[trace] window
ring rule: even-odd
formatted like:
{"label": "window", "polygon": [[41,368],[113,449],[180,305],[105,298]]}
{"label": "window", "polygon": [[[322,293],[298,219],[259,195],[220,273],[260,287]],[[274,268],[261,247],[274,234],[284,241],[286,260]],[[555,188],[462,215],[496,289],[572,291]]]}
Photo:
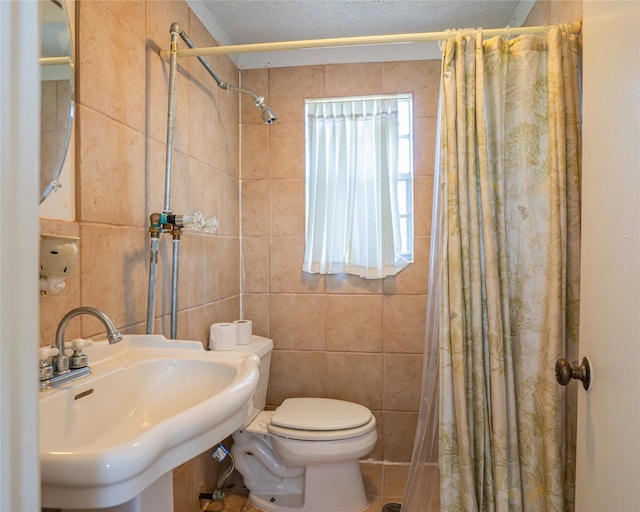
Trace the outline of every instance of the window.
{"label": "window", "polygon": [[412,260],[413,246],[412,135],[412,106],[410,94],[312,100],[305,102],[306,125],[306,230],[304,271],[319,273],[347,272],[367,278],[378,278],[396,274]]}

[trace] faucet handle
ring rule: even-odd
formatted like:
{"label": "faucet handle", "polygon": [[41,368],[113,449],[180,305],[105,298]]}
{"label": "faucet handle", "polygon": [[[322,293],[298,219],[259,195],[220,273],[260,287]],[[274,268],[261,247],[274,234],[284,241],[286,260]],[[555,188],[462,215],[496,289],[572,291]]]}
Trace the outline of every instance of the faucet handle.
{"label": "faucet handle", "polygon": [[38,352],[39,354],[39,358],[41,362],[44,361],[48,360],[49,357],[57,355],[59,354],[58,348],[51,346],[44,346],[39,348]]}
{"label": "faucet handle", "polygon": [[94,340],[79,338],[75,338],[69,342],[65,342],[64,344],[65,350],[70,348],[74,350],[74,356],[76,352],[81,354],[84,347],[92,346]]}
{"label": "faucet handle", "polygon": [[69,369],[75,369],[84,368],[88,366],[88,359],[87,355],[82,352],[84,347],[92,345],[93,341],[89,339],[76,338],[69,342],[65,342],[65,348],[72,348],[73,352],[69,359]]}
{"label": "faucet handle", "polygon": [[39,357],[39,372],[40,380],[46,380],[51,378],[53,374],[53,368],[49,361],[49,357],[53,356],[58,355],[59,351],[58,348],[50,346],[48,347],[40,347],[38,351]]}

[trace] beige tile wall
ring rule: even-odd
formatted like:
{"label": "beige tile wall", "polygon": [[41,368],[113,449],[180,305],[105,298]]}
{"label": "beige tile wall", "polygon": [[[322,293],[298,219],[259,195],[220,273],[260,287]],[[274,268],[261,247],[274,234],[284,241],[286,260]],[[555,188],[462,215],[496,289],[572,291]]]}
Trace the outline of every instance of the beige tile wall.
{"label": "beige tile wall", "polygon": [[[59,295],[40,298],[40,344],[52,344],[59,319],[69,310],[82,304],[102,308],[125,332],[145,332],[148,267],[148,215],[164,207],[164,176],[169,65],[160,60],[156,49],[169,47],[171,22],[177,21],[199,47],[217,44],[183,1],[106,1],[80,0],[77,4],[77,67],[78,93],[76,157],[77,221],[72,223],[41,219],[41,232],[81,236],[78,269],[67,281],[67,288]],[[197,62],[181,60],[178,67],[173,199],[172,210],[177,213],[194,210],[219,217],[219,235],[185,234],[181,243],[178,337],[207,341],[209,324],[219,321],[230,321],[240,317],[239,168],[239,103],[237,95],[220,90]],[[199,510],[198,492],[213,490],[219,467],[206,453],[175,470],[176,511]],[[169,235],[163,235],[155,331],[169,333],[171,250]],[[85,316],[70,322],[66,337],[100,335],[101,324]],[[223,80],[238,84],[240,74],[228,57],[208,59]]]}
{"label": "beige tile wall", "polygon": [[537,0],[523,24],[525,26],[547,25],[559,23],[570,23],[582,20],[583,4],[583,0]]}
{"label": "beige tile wall", "polygon": [[[244,316],[254,321],[254,331],[274,339],[269,402],[275,406],[291,396],[321,396],[354,401],[370,407],[378,421],[379,440],[370,457],[371,461],[363,465],[368,492],[376,511],[382,501],[401,501],[412,450],[420,399],[431,219],[435,138],[440,61],[404,62],[317,66],[241,71],[242,85],[269,92],[266,101],[280,117],[276,125],[263,126],[254,108],[243,100],[241,107],[242,286]],[[304,99],[381,93],[413,93],[414,102],[414,139],[415,262],[397,276],[379,280],[366,280],[349,275],[320,276],[301,272],[304,244],[305,195],[304,180]]]}

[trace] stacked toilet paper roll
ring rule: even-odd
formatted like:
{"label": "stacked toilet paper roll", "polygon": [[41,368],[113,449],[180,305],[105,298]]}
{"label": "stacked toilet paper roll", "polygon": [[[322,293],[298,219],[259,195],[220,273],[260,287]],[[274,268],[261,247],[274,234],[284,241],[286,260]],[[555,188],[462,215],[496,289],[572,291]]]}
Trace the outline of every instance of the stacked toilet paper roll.
{"label": "stacked toilet paper roll", "polygon": [[233,322],[235,323],[237,330],[237,341],[238,345],[247,345],[251,343],[252,337],[252,324],[251,320],[237,320]]}
{"label": "stacked toilet paper roll", "polygon": [[237,345],[237,328],[235,323],[215,323],[211,325],[210,330],[209,346],[210,350],[217,350],[222,351],[235,349]]}
{"label": "stacked toilet paper roll", "polygon": [[237,345],[247,345],[251,343],[252,339],[252,322],[249,320],[237,320],[232,323],[215,323],[210,326],[209,350],[231,350],[235,349]]}

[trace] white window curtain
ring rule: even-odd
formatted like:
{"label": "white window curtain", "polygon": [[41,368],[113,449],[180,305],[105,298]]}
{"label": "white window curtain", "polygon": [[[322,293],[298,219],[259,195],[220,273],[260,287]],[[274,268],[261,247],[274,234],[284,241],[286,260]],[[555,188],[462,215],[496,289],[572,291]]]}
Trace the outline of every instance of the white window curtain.
{"label": "white window curtain", "polygon": [[304,272],[330,274],[344,272],[372,279],[396,274],[408,265],[408,261],[401,257],[401,245],[397,199],[398,139],[398,102],[395,98],[355,99],[307,103],[306,148],[306,200],[307,208],[305,253],[303,267]]}

